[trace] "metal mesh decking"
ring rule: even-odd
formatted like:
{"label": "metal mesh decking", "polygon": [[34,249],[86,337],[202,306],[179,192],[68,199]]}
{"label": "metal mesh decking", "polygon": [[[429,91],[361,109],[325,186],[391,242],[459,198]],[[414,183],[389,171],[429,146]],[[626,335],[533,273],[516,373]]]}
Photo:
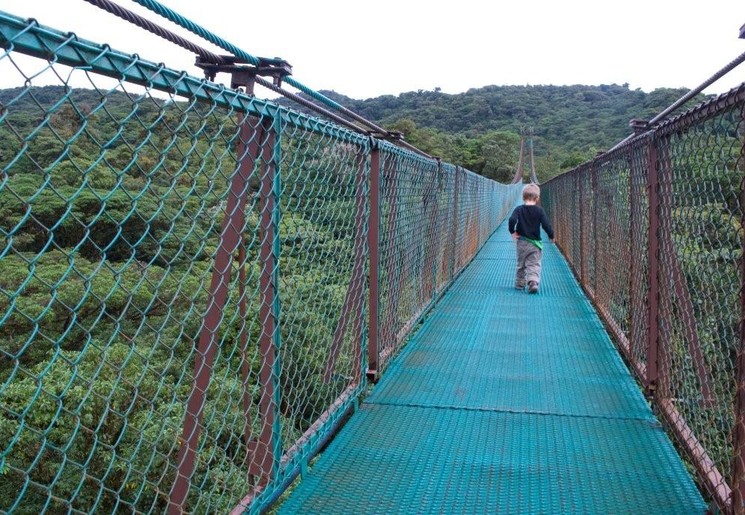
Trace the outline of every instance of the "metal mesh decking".
{"label": "metal mesh decking", "polygon": [[513,290],[514,245],[502,226],[452,287],[364,403],[278,511],[288,513],[704,513],[706,505],[595,314],[555,247],[546,245],[542,289],[537,296]]}

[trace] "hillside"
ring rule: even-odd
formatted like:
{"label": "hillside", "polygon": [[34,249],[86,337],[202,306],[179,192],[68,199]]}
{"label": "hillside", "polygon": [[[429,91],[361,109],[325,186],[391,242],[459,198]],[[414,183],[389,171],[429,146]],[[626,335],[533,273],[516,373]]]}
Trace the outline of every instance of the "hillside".
{"label": "hillside", "polygon": [[[457,94],[448,94],[435,90],[403,93],[397,96],[388,95],[359,101],[328,90],[322,93],[368,119],[405,133],[406,140],[448,160],[460,161],[475,171],[504,181],[506,170],[491,170],[484,149],[499,147],[502,154],[509,153],[508,143],[515,146],[511,162],[517,163],[520,128],[533,127],[534,145],[539,177],[547,178],[593,156],[598,150],[607,150],[630,133],[628,123],[631,118],[649,119],[681,97],[687,89],[658,89],[649,93],[623,85],[595,86],[489,86]],[[472,147],[463,153],[463,145]]]}
{"label": "hillside", "polygon": [[[532,127],[537,174],[540,180],[545,180],[592,157],[600,150],[606,150],[629,134],[628,121],[633,118],[650,118],[671,104],[686,92],[681,89],[659,89],[650,93],[629,89],[627,85],[575,86],[490,86],[456,94],[447,94],[437,90],[410,92],[358,100],[328,90],[322,93],[355,112],[390,129],[402,132],[408,142],[428,153],[501,182],[508,182],[513,177],[519,154],[519,133],[522,128]],[[92,90],[77,89],[70,93],[59,87],[33,88],[33,95],[23,95],[20,100],[13,100],[20,92],[20,88],[0,90],[0,107],[11,103],[13,116],[16,120],[37,119],[67,93],[78,106],[97,105],[101,100],[100,94]],[[126,111],[131,100],[124,94],[116,92],[106,96],[106,110],[113,112]],[[150,99],[139,104],[138,114],[143,115],[159,109],[160,101]],[[103,116],[100,122],[113,131],[110,120]],[[281,103],[298,108],[293,102],[281,98]]]}

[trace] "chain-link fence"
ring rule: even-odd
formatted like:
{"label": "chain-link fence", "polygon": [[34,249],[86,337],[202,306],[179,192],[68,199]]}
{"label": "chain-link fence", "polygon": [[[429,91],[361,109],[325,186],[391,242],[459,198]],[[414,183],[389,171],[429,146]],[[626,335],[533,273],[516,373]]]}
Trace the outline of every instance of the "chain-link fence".
{"label": "chain-link fence", "polygon": [[696,468],[703,487],[725,512],[742,513],[745,484],[744,402],[745,372],[743,365],[743,210],[745,85],[709,101],[649,131],[641,130],[637,138],[543,185],[544,203],[556,225],[559,244],[654,403]]}
{"label": "chain-link fence", "polygon": [[485,180],[472,172],[450,165],[423,159],[417,156],[386,152],[383,161],[382,174],[381,229],[383,236],[380,242],[381,284],[380,300],[381,350],[380,362],[371,368],[384,367],[389,357],[398,350],[413,326],[435,299],[468,263],[488,237],[508,214],[520,193],[520,185],[509,187]]}
{"label": "chain-link fence", "polygon": [[169,509],[209,513],[264,509],[311,459],[365,390],[368,375],[378,375],[420,318],[479,249],[516,200],[520,187],[499,185],[451,165],[277,105],[28,21],[0,12],[0,75],[18,86],[0,91],[0,456],[0,512],[159,512]]}

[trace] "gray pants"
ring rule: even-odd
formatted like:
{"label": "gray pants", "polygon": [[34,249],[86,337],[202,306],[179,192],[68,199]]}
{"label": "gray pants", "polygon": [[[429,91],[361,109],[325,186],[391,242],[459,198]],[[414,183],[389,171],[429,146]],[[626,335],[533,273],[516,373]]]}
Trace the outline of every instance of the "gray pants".
{"label": "gray pants", "polygon": [[516,287],[520,288],[525,286],[526,282],[535,282],[537,286],[540,282],[541,270],[542,250],[526,240],[519,239],[516,241],[517,253]]}

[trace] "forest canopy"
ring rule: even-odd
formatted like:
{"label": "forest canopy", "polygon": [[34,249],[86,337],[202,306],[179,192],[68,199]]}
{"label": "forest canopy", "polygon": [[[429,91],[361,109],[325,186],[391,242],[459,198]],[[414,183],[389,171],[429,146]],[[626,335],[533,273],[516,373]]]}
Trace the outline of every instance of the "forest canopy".
{"label": "forest canopy", "polygon": [[[472,89],[460,94],[445,94],[438,88],[358,100],[330,91],[321,91],[325,95],[361,115],[392,130],[403,131],[406,141],[433,155],[501,182],[509,182],[513,177],[519,154],[519,133],[523,129],[532,127],[537,176],[543,181],[594,157],[597,152],[607,150],[630,134],[629,121],[633,119],[650,119],[684,95],[689,90],[681,88],[660,88],[648,93],[639,89],[631,90],[628,84],[593,86],[582,85],[562,86],[545,85],[527,86],[489,86]],[[690,102],[700,102],[704,97],[700,95]]]}

